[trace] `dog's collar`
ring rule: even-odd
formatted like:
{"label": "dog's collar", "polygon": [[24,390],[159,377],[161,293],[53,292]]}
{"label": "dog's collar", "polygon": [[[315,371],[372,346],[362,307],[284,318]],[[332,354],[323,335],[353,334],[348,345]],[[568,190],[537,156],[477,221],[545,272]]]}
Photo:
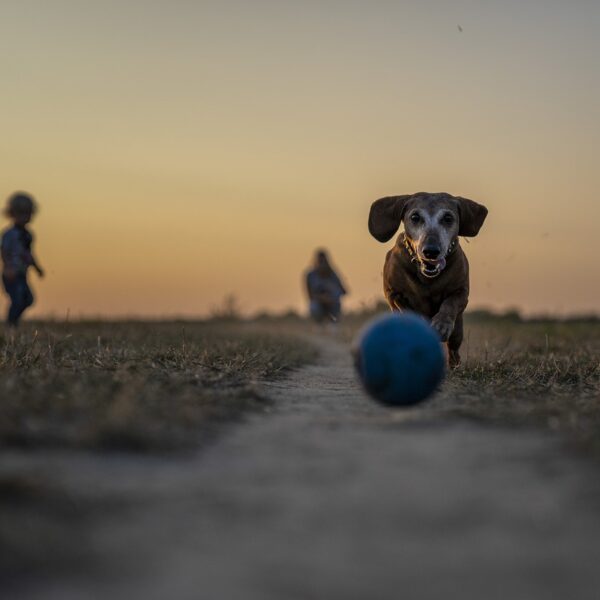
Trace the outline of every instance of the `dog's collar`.
{"label": "dog's collar", "polygon": [[418,260],[418,258],[412,247],[408,241],[405,234],[402,234],[401,239],[402,243],[408,254],[411,259],[411,262],[414,262]]}
{"label": "dog's collar", "polygon": [[[403,233],[401,237],[401,241],[407,252],[412,262],[416,262],[420,263],[422,262],[412,247],[405,234]],[[456,249],[458,246],[458,237],[452,240],[444,257],[444,259],[448,258]],[[430,278],[435,278],[441,273],[443,269],[440,269],[437,273],[429,275],[425,273],[421,270],[421,272],[425,277]]]}

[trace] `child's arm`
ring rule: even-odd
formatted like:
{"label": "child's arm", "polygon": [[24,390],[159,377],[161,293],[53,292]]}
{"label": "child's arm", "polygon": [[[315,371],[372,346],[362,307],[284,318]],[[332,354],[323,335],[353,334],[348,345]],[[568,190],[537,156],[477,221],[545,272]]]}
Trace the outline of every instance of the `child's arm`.
{"label": "child's arm", "polygon": [[310,273],[305,276],[305,289],[309,300],[314,300],[314,294],[311,283]]}
{"label": "child's arm", "polygon": [[40,267],[32,253],[31,258],[31,265],[35,270],[39,276],[39,277],[43,278],[45,274],[44,270]]}
{"label": "child's arm", "polygon": [[26,259],[28,264],[36,271],[39,277],[43,278],[45,273],[43,269],[39,265],[32,251],[31,247],[34,240],[34,236],[30,234],[31,244],[30,242],[29,246]]}

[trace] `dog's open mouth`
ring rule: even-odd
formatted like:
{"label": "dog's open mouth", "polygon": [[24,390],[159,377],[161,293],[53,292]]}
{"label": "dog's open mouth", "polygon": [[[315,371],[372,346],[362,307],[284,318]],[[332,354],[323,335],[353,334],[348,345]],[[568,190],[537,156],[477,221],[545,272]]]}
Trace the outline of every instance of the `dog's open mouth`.
{"label": "dog's open mouth", "polygon": [[446,266],[446,262],[445,258],[441,258],[441,259],[433,261],[429,260],[420,260],[420,266],[421,272],[424,276],[432,278],[438,276],[445,267]]}

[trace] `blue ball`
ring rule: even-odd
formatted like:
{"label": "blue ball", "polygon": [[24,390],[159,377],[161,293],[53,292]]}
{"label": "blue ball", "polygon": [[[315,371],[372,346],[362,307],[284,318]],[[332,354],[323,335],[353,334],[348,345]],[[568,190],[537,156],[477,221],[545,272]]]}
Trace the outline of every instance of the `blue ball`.
{"label": "blue ball", "polygon": [[418,315],[410,313],[392,313],[374,319],[359,333],[355,346],[355,364],[362,383],[372,397],[384,404],[395,406],[409,406],[423,401],[435,391],[445,376],[445,357],[439,337],[426,320]]}

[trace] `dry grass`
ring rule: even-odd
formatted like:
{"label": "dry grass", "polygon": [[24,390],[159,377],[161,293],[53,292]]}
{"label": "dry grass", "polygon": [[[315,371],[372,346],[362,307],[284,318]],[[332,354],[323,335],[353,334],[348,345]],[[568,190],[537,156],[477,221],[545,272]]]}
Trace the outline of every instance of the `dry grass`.
{"label": "dry grass", "polygon": [[175,448],[196,444],[211,433],[217,423],[237,417],[245,411],[265,407],[267,400],[259,396],[252,384],[257,379],[274,376],[311,358],[313,352],[307,345],[291,337],[252,331],[242,325],[190,323],[98,323],[28,325],[14,341],[0,339],[0,444],[6,446],[46,447],[59,446],[145,450]]}
{"label": "dry grass", "polygon": [[468,323],[466,340],[463,351],[464,365],[450,375],[442,393],[435,400],[436,405],[456,414],[514,425],[536,425],[568,433],[579,442],[600,452],[600,323],[596,321],[580,322],[543,321],[537,322],[514,322],[509,320],[493,319]]}
{"label": "dry grass", "polygon": [[[239,416],[249,409],[263,409],[269,402],[258,395],[252,383],[259,378],[275,376],[314,357],[314,351],[292,334],[304,330],[306,323],[277,319],[258,328],[231,323],[85,323],[66,325],[41,324],[28,326],[14,343],[0,340],[0,444],[6,446],[61,446],[147,450],[183,447],[206,439],[219,423]],[[586,445],[600,447],[600,322],[522,322],[514,319],[472,318],[467,321],[462,367],[451,374],[434,403],[435,408],[469,417],[512,424],[534,424],[569,432]],[[349,338],[363,322],[364,318],[347,319],[345,330]]]}

